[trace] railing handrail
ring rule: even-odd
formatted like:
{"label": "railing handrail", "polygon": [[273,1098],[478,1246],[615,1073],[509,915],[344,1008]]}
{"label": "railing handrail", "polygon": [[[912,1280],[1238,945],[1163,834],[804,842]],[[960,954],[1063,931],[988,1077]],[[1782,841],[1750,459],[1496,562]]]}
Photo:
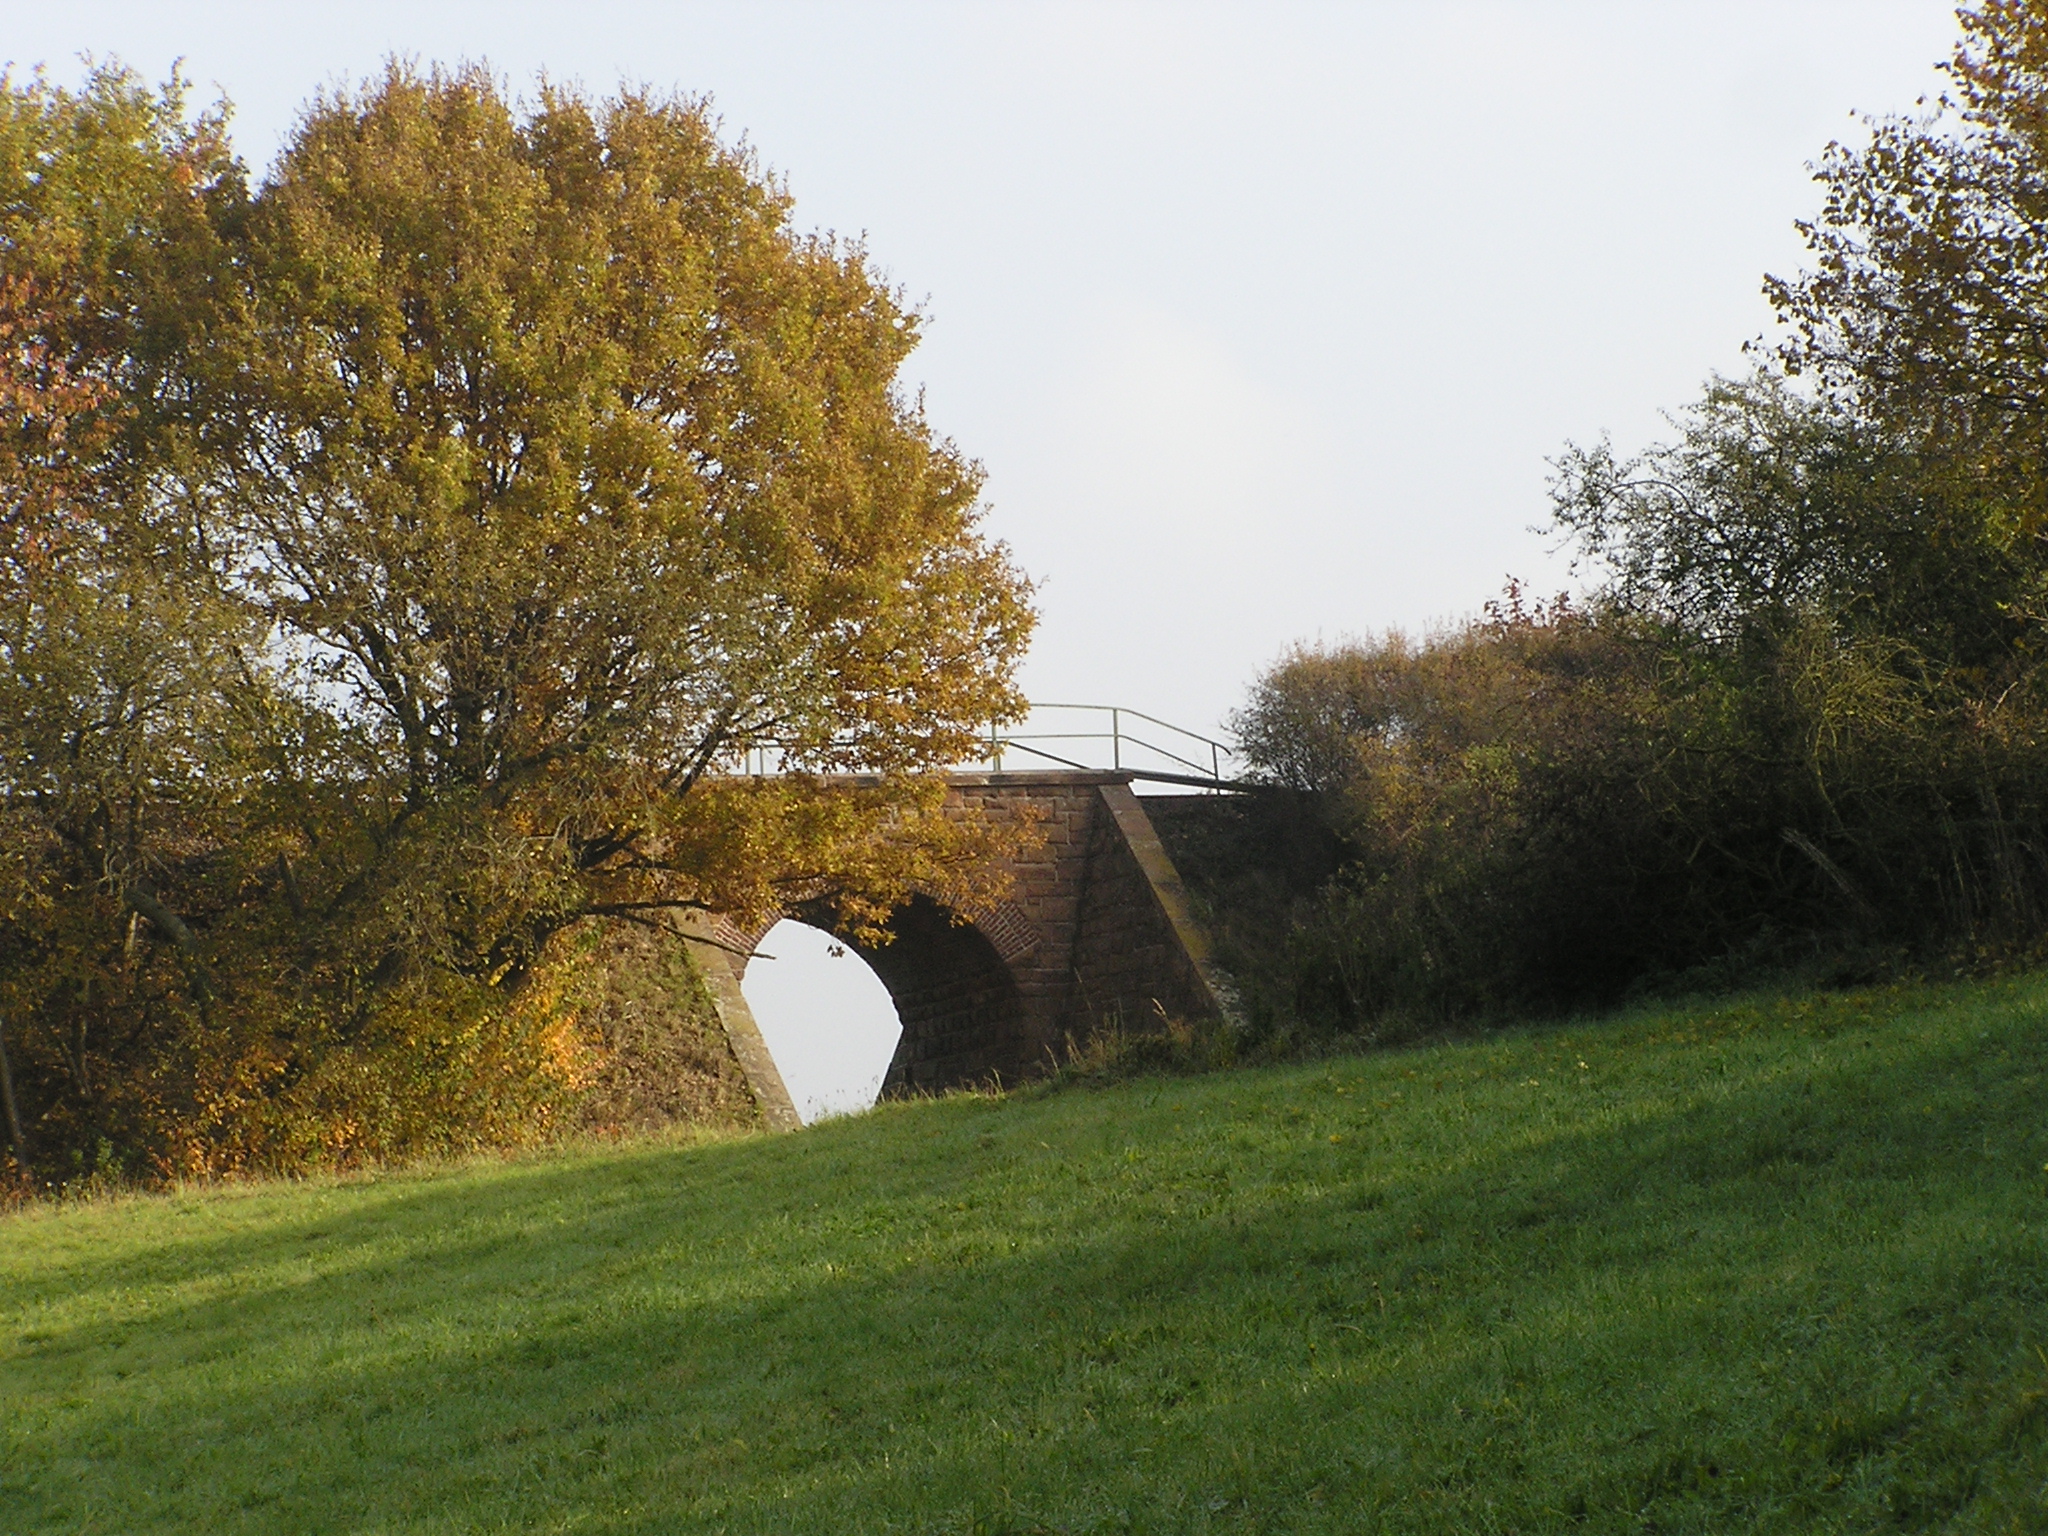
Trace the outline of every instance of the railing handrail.
{"label": "railing handrail", "polygon": [[[1000,772],[1003,753],[1010,748],[1067,767],[1088,771],[1103,765],[1082,763],[1030,743],[1109,741],[1111,748],[1109,770],[1202,787],[1221,788],[1233,786],[1223,775],[1223,758],[1237,755],[1228,743],[1123,705],[1046,701],[1030,704],[1017,724],[1030,724],[1039,712],[1082,712],[1109,716],[1108,731],[1014,730],[989,723],[988,762]],[[1163,731],[1194,747],[1169,747],[1123,728],[1126,717]],[[1125,745],[1192,772],[1185,774],[1158,771],[1140,762],[1125,762]],[[1188,754],[1207,747],[1206,763]]]}
{"label": "railing handrail", "polygon": [[[1062,741],[1111,741],[1116,749],[1126,743],[1144,748],[1196,772],[1201,772],[1206,766],[1212,773],[1221,765],[1213,761],[1206,765],[1129,732],[1037,732],[1033,733],[1003,733],[994,738],[1005,748],[1013,748],[1063,763],[1067,760],[1024,744],[1031,742]],[[1086,766],[1068,762],[1068,766],[1081,767]],[[1120,749],[1117,755],[1120,765]]]}
{"label": "railing handrail", "polygon": [[1094,704],[1063,703],[1047,701],[1028,705],[1026,719],[1031,711],[1063,709],[1109,713],[1113,715],[1128,715],[1196,740],[1225,752],[1235,752],[1229,744],[1126,706]]}
{"label": "railing handrail", "polygon": [[[1109,716],[1108,731],[1010,730],[993,721],[989,722],[985,758],[994,771],[1001,771],[1004,753],[1013,750],[1065,768],[1086,772],[1104,771],[1104,764],[1080,761],[1031,743],[1109,742],[1111,749],[1107,771],[1198,788],[1233,789],[1245,787],[1223,775],[1223,758],[1238,756],[1228,743],[1123,705],[1051,702],[1029,704],[1017,724],[1027,724],[1040,711],[1078,711]],[[1123,728],[1126,717],[1168,733],[1208,749],[1206,762]],[[754,777],[771,776],[770,755],[779,745],[771,741],[755,741],[743,751],[742,772]],[[1151,767],[1142,757],[1136,762],[1125,762],[1127,746],[1190,772],[1183,773]]]}

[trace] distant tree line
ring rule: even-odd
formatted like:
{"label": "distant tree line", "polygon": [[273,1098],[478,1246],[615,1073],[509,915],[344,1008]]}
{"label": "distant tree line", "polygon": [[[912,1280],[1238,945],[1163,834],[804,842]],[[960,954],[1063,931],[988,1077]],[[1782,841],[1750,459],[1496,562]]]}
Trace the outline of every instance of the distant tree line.
{"label": "distant tree line", "polygon": [[[38,77],[0,81],[0,1101],[13,1171],[44,1182],[330,1163],[546,1134],[602,1052],[579,1023],[579,955],[607,931],[666,932],[693,908],[752,913],[827,894],[852,926],[875,925],[913,881],[972,884],[989,834],[943,821],[926,771],[972,753],[977,731],[1022,707],[1011,678],[1033,623],[1028,582],[978,529],[980,469],[932,431],[895,379],[921,324],[855,247],[791,229],[788,197],[692,102],[631,93],[601,102],[552,86],[518,110],[483,72],[392,69],[361,91],[316,99],[268,176],[253,184],[215,114],[109,67],[72,92]],[[796,773],[762,781],[724,772],[768,743]],[[847,768],[877,776],[857,788],[817,777]]]}
{"label": "distant tree line", "polygon": [[1806,275],[1766,284],[1788,338],[1746,379],[1717,381],[1676,421],[1677,439],[1631,460],[1603,446],[1568,449],[1555,464],[1554,521],[1597,581],[1587,600],[1532,604],[1514,589],[1477,621],[1438,635],[1298,650],[1265,674],[1235,723],[1261,776],[1313,796],[1344,842],[1344,873],[1294,913],[1288,962],[1265,975],[1261,1007],[1276,1021],[1388,1032],[1509,1010],[1599,1005],[1638,987],[1727,980],[1797,963],[1853,971],[1908,964],[1977,965],[2038,957],[2048,936],[2048,12],[2038,0],[1990,0],[1966,9],[1945,95],[1920,115],[1876,121],[1861,147],[1830,146],[1816,169],[1826,200],[1804,232],[1815,260]]}

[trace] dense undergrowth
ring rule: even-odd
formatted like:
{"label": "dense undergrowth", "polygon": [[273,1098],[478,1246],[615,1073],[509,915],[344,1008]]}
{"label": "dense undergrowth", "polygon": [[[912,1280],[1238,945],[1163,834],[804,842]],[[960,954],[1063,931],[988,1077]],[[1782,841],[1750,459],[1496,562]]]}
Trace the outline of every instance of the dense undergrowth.
{"label": "dense undergrowth", "polygon": [[2048,1520],[2048,977],[1985,984],[1744,998],[1309,1064],[897,1105],[786,1137],[627,1144],[380,1176],[207,1188],[30,1208],[0,1220],[0,1527],[12,1531],[416,1532],[2039,1531]]}

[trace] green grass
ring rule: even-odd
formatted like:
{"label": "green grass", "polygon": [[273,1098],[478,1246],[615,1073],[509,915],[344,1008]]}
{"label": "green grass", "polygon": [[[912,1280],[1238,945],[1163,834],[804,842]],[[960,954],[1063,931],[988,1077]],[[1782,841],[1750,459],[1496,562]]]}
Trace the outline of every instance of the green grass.
{"label": "green grass", "polygon": [[25,1532],[2048,1531],[2048,977],[1983,986],[1725,1004],[1298,1067],[895,1107],[786,1138],[621,1147],[365,1180],[208,1190],[27,1211],[0,1220],[0,1531]]}

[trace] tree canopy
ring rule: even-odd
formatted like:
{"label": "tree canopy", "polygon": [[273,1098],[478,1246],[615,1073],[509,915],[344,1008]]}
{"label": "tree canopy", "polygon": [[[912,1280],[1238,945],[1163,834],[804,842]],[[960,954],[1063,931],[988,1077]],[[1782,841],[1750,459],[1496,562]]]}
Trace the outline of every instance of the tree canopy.
{"label": "tree canopy", "polygon": [[1944,69],[1950,87],[1916,114],[1873,120],[1866,144],[1830,144],[1815,170],[1825,196],[1819,216],[1801,225],[1815,260],[1805,273],[1767,281],[1767,292],[1792,331],[1777,355],[1792,372],[1811,379],[1924,449],[1947,455],[1973,477],[1995,482],[2020,533],[2039,534],[2048,505],[2048,238],[2048,9],[2037,0],[1983,0],[1958,11],[1962,37]]}
{"label": "tree canopy", "polygon": [[[662,924],[691,907],[750,913],[824,896],[871,930],[914,884],[971,887],[989,834],[939,818],[931,772],[968,755],[985,724],[1020,711],[1013,673],[1033,625],[1029,583],[980,529],[980,468],[934,433],[897,378],[923,323],[856,246],[793,228],[790,199],[695,101],[629,92],[603,101],[549,85],[520,107],[483,71],[391,67],[375,82],[314,100],[272,171],[253,185],[227,147],[223,120],[109,67],[72,93],[38,79],[0,84],[0,468],[8,491],[0,566],[0,808],[16,831],[15,899],[0,950],[0,1021],[34,1118],[57,1140],[111,1139],[171,1165],[334,1131],[360,1104],[338,1085],[380,1050],[429,1095],[505,1071],[504,1040],[530,1030],[523,1071],[545,1075],[546,973],[594,923]],[[767,780],[735,772],[758,749],[790,771]]]}

